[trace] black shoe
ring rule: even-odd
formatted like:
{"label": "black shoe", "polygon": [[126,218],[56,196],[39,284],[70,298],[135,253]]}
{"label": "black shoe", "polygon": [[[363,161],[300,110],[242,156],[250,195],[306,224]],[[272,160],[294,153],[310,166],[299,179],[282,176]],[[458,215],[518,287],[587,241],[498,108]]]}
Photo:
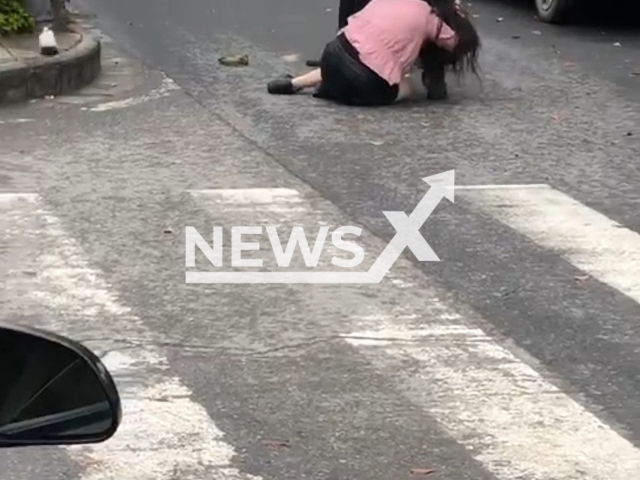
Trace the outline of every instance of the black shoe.
{"label": "black shoe", "polygon": [[430,62],[432,63],[423,64],[424,69],[422,73],[422,81],[423,85],[427,91],[427,98],[431,100],[446,100],[448,97],[448,91],[446,81],[446,68],[444,63],[438,62]]}
{"label": "black shoe", "polygon": [[427,86],[427,98],[430,100],[444,100],[448,99],[448,91],[447,86],[445,82],[439,82],[437,83],[433,83]]}
{"label": "black shoe", "polygon": [[282,95],[288,95],[296,93],[298,90],[293,86],[292,81],[293,77],[291,75],[287,75],[276,79],[268,83],[267,87],[269,94]]}
{"label": "black shoe", "polygon": [[321,66],[321,64],[320,60],[307,60],[306,62],[306,66],[309,67],[313,68],[317,68]]}
{"label": "black shoe", "polygon": [[321,82],[315,90],[313,94],[312,95],[314,98],[328,100],[333,100],[333,98],[327,89],[324,83]]}
{"label": "black shoe", "polygon": [[422,77],[422,82],[427,91],[427,98],[430,100],[446,100],[448,97],[448,91],[444,73],[444,69],[443,71],[430,74],[429,72],[423,70]]}

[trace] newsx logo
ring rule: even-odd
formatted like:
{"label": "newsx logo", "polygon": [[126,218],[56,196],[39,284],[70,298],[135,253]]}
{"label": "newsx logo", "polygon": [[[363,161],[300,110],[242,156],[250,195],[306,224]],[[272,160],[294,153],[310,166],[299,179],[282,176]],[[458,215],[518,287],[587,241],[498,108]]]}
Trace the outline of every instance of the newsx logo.
{"label": "newsx logo", "polygon": [[[422,179],[431,186],[409,217],[401,211],[383,213],[396,230],[396,234],[367,272],[327,271],[309,271],[301,272],[279,271],[275,272],[237,271],[186,271],[186,283],[308,283],[312,284],[343,283],[380,283],[405,249],[409,248],[420,262],[439,262],[439,258],[420,233],[421,228],[443,198],[454,202],[454,170]],[[279,267],[286,268],[290,266],[296,247],[300,247],[307,268],[317,267],[329,234],[329,227],[321,227],[312,250],[302,227],[294,227],[285,250],[275,227],[245,226],[231,227],[231,268],[263,268],[263,260],[256,258],[241,258],[244,251],[260,251],[260,243],[244,241],[243,235],[262,235],[266,231]],[[215,268],[223,268],[223,227],[213,227],[213,244],[209,244],[194,227],[186,227],[186,268],[195,268],[197,246]],[[331,236],[331,242],[338,249],[353,254],[352,258],[347,259],[336,256],[332,258],[331,264],[346,269],[352,269],[362,264],[365,256],[364,249],[358,245],[344,240],[345,235],[361,236],[362,231],[359,227],[344,226],[336,229]]]}
{"label": "newsx logo", "polygon": [[[308,268],[313,268],[317,267],[325,245],[330,227],[321,227],[312,250],[309,244],[303,227],[298,226],[293,228],[285,251],[282,245],[279,235],[275,227],[269,226],[265,228],[258,226],[236,226],[231,228],[231,267],[236,268],[263,268],[263,260],[256,258],[252,259],[242,258],[242,251],[260,251],[260,243],[243,241],[243,235],[263,235],[264,229],[268,235],[275,258],[279,267],[286,268],[290,266],[296,247],[299,246],[305,263]],[[213,247],[206,241],[194,227],[187,227],[186,232],[187,247],[186,252],[186,267],[195,268],[195,247],[199,248],[213,266],[219,268],[223,267],[223,227],[215,226],[213,230]],[[360,265],[365,257],[365,252],[362,247],[354,243],[349,243],[343,239],[343,235],[361,235],[362,229],[351,226],[345,226],[337,229],[332,233],[331,238],[332,243],[336,248],[353,254],[353,258],[349,260],[334,256],[330,264],[344,268],[354,268]]]}

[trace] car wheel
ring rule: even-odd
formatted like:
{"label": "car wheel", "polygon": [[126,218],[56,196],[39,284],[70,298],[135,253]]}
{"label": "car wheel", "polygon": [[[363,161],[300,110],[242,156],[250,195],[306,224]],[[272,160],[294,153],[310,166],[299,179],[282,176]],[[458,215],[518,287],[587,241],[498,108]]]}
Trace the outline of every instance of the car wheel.
{"label": "car wheel", "polygon": [[546,23],[563,23],[567,18],[573,4],[573,0],[536,0],[536,6],[539,18]]}

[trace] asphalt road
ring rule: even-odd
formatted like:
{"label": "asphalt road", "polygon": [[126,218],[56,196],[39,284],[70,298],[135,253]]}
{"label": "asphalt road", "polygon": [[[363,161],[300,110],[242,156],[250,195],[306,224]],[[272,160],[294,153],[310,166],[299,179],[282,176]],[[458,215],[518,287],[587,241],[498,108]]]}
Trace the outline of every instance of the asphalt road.
{"label": "asphalt road", "polygon": [[[434,468],[433,478],[452,480],[637,480],[640,470],[640,171],[640,28],[591,15],[576,26],[556,27],[540,24],[526,5],[489,0],[472,2],[484,43],[482,85],[471,76],[459,85],[451,79],[452,100],[371,110],[338,107],[305,96],[269,97],[264,86],[273,75],[303,70],[303,60],[317,56],[336,28],[336,1],[221,2],[177,1],[84,0],[81,9],[97,16],[86,20],[105,34],[105,74],[100,83],[75,96],[0,109],[0,273],[0,318],[55,329],[95,348],[115,374],[126,407],[123,427],[113,440],[97,447],[0,453],[1,478],[135,479],[404,479]],[[421,179],[454,169],[458,188],[454,204],[444,198],[421,231],[442,262],[420,263],[407,249],[383,282],[371,285],[185,285],[185,226],[195,226],[207,241],[213,225],[276,225],[284,230],[302,224],[313,237],[319,226],[361,226],[367,267],[397,232],[382,211],[413,211],[430,187]],[[249,54],[249,67],[222,68],[216,60],[226,54]],[[262,236],[265,270],[277,269]],[[328,247],[319,265],[329,270],[332,251]],[[298,254],[291,267],[305,268]]]}

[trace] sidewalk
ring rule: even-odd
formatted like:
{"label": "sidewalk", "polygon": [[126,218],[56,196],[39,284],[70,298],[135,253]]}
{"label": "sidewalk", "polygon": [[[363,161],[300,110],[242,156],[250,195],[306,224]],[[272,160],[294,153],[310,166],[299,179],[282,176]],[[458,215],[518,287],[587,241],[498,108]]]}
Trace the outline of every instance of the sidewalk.
{"label": "sidewalk", "polygon": [[89,84],[99,75],[101,68],[101,47],[99,41],[77,30],[56,34],[60,54],[51,57],[40,55],[39,48],[38,33],[8,37],[0,37],[0,104],[50,96],[55,96],[73,91]]}

